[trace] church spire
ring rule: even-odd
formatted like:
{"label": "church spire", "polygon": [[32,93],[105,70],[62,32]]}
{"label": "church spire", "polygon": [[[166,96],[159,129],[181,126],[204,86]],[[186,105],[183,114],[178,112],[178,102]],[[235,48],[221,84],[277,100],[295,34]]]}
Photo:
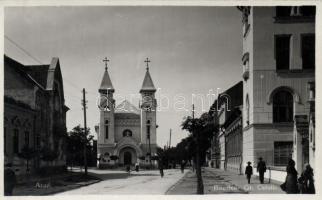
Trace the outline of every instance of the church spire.
{"label": "church spire", "polygon": [[151,76],[149,72],[149,62],[151,62],[148,58],[143,62],[146,62],[147,68],[146,66],[146,71],[144,79],[140,92],[141,93],[145,91],[150,91],[155,92],[156,90],[153,83]]}
{"label": "church spire", "polygon": [[108,72],[107,63],[110,61],[106,58],[102,61],[105,62],[105,70],[102,81],[101,82],[100,89],[99,87],[99,92],[104,91],[109,91],[114,92],[114,88],[113,86],[109,75]]}

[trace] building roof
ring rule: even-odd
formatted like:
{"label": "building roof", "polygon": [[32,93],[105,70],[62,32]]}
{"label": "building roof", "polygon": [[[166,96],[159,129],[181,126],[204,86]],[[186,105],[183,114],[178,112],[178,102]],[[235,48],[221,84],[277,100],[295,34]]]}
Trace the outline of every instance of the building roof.
{"label": "building roof", "polygon": [[108,73],[107,68],[105,68],[105,70],[102,81],[101,80],[101,84],[99,90],[99,91],[106,90],[114,92],[114,88],[111,81],[110,77]]}
{"label": "building roof", "polygon": [[156,90],[153,83],[151,76],[149,72],[149,71],[148,67],[144,78],[144,79],[140,92],[147,91],[156,91]]}
{"label": "building roof", "polygon": [[24,67],[25,71],[33,77],[42,87],[46,88],[47,84],[47,80],[48,74],[49,65],[29,65]]}
{"label": "building roof", "polygon": [[129,113],[138,114],[138,115],[140,114],[140,110],[128,101],[126,100],[124,100],[124,101],[117,106],[116,105],[115,112],[116,113]]}

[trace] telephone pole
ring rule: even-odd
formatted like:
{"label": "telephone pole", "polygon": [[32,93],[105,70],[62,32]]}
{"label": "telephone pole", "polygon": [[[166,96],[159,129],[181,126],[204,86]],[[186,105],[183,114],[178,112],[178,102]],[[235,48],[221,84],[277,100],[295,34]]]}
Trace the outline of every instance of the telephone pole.
{"label": "telephone pole", "polygon": [[87,133],[86,116],[86,103],[87,103],[85,94],[86,92],[85,93],[85,89],[84,87],[82,91],[83,93],[83,98],[82,103],[84,115],[84,144],[83,148],[84,158],[84,163],[85,175],[87,175],[87,151],[86,147],[87,141]]}
{"label": "telephone pole", "polygon": [[170,132],[169,143],[169,149],[171,146],[171,132],[172,130],[170,128]]}

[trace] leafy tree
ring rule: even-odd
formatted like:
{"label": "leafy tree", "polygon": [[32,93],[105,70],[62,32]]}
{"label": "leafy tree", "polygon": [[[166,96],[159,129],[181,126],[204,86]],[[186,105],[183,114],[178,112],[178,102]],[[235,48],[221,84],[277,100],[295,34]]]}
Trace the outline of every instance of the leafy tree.
{"label": "leafy tree", "polygon": [[29,168],[29,161],[36,157],[37,155],[37,151],[32,148],[29,147],[25,145],[21,150],[21,152],[17,155],[21,158],[26,160],[26,165],[27,171],[28,173],[30,169]]}
{"label": "leafy tree", "polygon": [[193,118],[189,116],[183,121],[181,125],[183,130],[186,130],[191,133],[187,149],[189,149],[195,154],[194,158],[195,158],[196,169],[197,181],[197,194],[204,194],[204,188],[202,178],[201,169],[202,159],[200,158],[205,158],[206,153],[207,149],[209,149],[211,143],[211,139],[213,134],[213,129],[214,127],[212,121],[213,121],[211,117],[212,116],[207,113],[203,113],[200,118]]}
{"label": "leafy tree", "polygon": [[[75,127],[69,132],[68,132],[66,140],[67,142],[67,155],[68,159],[66,159],[72,162],[68,164],[74,164],[75,161],[77,163],[75,164],[87,166],[88,163],[84,163],[84,144],[86,144],[86,154],[89,159],[87,159],[88,161],[93,160],[89,158],[94,155],[90,152],[92,151],[91,145],[91,141],[92,141],[94,136],[90,134],[90,130],[88,127],[86,133],[86,137],[84,137],[84,128],[80,127],[80,125],[79,125]],[[95,154],[95,158],[96,160],[96,156]]]}

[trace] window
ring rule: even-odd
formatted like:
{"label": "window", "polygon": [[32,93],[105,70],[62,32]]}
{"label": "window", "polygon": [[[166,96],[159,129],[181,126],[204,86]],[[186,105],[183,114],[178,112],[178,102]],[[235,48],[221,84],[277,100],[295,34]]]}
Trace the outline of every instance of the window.
{"label": "window", "polygon": [[276,18],[285,18],[292,19],[290,18],[296,19],[301,18],[314,17],[316,13],[316,9],[315,6],[277,6],[276,9]]}
{"label": "window", "polygon": [[132,131],[128,129],[127,129],[123,131],[123,137],[132,137]]}
{"label": "window", "polygon": [[292,7],[290,6],[277,6],[276,9],[276,17],[287,17],[291,16]]}
{"label": "window", "polygon": [[147,139],[150,139],[150,127],[151,123],[150,120],[147,120]]}
{"label": "window", "polygon": [[19,131],[18,129],[14,129],[13,142],[13,151],[15,154],[19,153]]}
{"label": "window", "polygon": [[273,122],[292,122],[293,120],[293,97],[291,93],[287,91],[278,91],[280,92],[276,92],[273,97]]}
{"label": "window", "polygon": [[290,40],[291,36],[289,35],[276,35],[275,38],[275,51],[276,69],[279,70],[289,70],[290,66]]}
{"label": "window", "polygon": [[25,131],[25,136],[24,141],[25,139],[24,144],[27,148],[28,146],[29,148],[29,132],[27,131]]}
{"label": "window", "polygon": [[109,121],[107,120],[105,120],[105,139],[108,139],[109,137]]}
{"label": "window", "polygon": [[245,81],[249,78],[249,54],[248,52],[244,54],[242,59],[243,65],[243,77]]}
{"label": "window", "polygon": [[314,17],[316,13],[316,7],[314,6],[301,6],[299,9],[300,15],[306,17]]}
{"label": "window", "polygon": [[249,113],[250,115],[249,111],[250,113],[249,108],[250,110],[249,100],[248,93],[246,96],[246,123],[248,127],[249,123]]}
{"label": "window", "polygon": [[301,35],[301,49],[302,61],[302,65],[303,69],[314,69],[315,67],[315,36],[316,35],[312,34]]}
{"label": "window", "polygon": [[245,38],[249,30],[250,26],[249,20],[250,10],[251,9],[248,5],[247,7],[244,7],[242,11],[243,15],[243,19],[242,17],[243,23],[243,34]]}
{"label": "window", "polygon": [[277,166],[287,166],[288,162],[288,160],[292,158],[292,154],[293,142],[289,141],[285,142],[274,142],[274,165]]}

